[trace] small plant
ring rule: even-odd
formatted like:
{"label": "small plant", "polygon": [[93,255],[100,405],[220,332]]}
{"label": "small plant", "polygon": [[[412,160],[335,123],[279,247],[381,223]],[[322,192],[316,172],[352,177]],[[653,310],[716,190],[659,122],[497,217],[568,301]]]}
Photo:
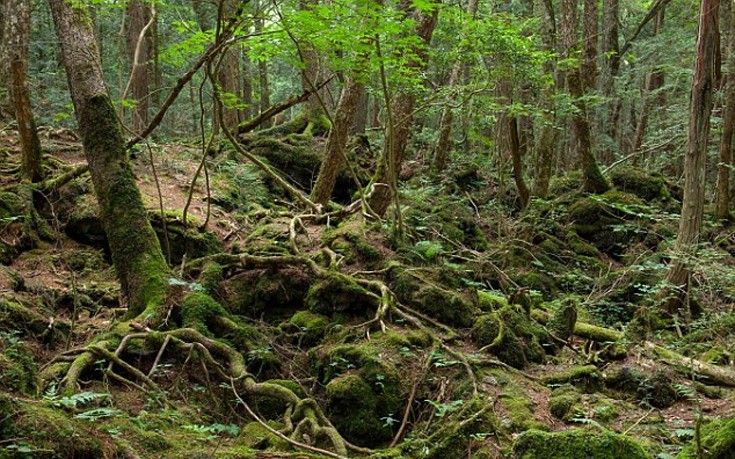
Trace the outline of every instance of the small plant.
{"label": "small plant", "polygon": [[384,422],[383,427],[390,428],[391,428],[399,422],[399,419],[393,417],[392,413],[380,419]]}
{"label": "small plant", "polygon": [[96,403],[110,399],[110,394],[106,393],[80,392],[82,393],[77,393],[70,396],[66,396],[59,398],[53,396],[49,398],[52,402],[53,407],[64,408],[70,410],[75,410]]}
{"label": "small plant", "polygon": [[457,400],[445,403],[438,402],[430,400],[426,400],[427,404],[428,403],[436,409],[435,417],[442,418],[449,413],[455,412],[464,404],[464,400]]}
{"label": "small plant", "polygon": [[119,416],[124,413],[120,410],[108,408],[97,408],[95,409],[89,410],[78,414],[74,416],[75,418],[93,421],[95,421],[106,418]]}

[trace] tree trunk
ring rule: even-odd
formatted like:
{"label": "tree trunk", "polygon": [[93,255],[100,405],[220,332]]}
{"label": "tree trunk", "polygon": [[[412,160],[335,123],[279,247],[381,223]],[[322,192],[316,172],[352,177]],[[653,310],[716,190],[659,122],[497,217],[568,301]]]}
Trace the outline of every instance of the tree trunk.
{"label": "tree trunk", "polygon": [[[326,89],[316,90],[324,78],[325,70],[320,54],[312,43],[304,41],[298,44],[300,56],[303,62],[302,77],[302,89],[305,91],[313,91],[306,102],[307,118],[311,120],[321,115],[326,108]],[[307,10],[319,4],[319,0],[299,0],[299,6],[301,10]]]}
{"label": "tree trunk", "polygon": [[[392,112],[395,123],[388,123],[385,146],[381,154],[381,158],[376,175],[376,181],[381,183],[396,184],[412,128],[413,114],[415,103],[415,95],[408,90],[399,94],[392,103]],[[413,46],[411,50],[413,56],[406,65],[408,71],[412,73],[418,73],[425,68],[428,56],[427,49],[438,20],[438,8],[434,8],[429,12],[422,13],[416,10],[409,14],[416,21],[415,33],[425,47]],[[381,200],[380,204],[371,202],[372,209],[376,214],[383,216],[388,207],[384,204],[390,200]],[[408,8],[409,3],[405,3]]]}
{"label": "tree trunk", "polygon": [[10,72],[10,93],[21,142],[22,158],[22,173],[24,178],[32,182],[37,182],[42,179],[41,156],[41,146],[32,112],[27,77],[27,65],[29,42],[31,5],[29,0],[7,0],[4,17],[5,23],[5,44],[6,50],[3,54],[7,56]]}
{"label": "tree trunk", "polygon": [[715,209],[715,217],[721,220],[726,220],[730,218],[730,172],[732,164],[733,135],[735,131],[735,6],[730,2],[724,2],[721,6],[721,23],[728,25],[723,28],[723,45],[727,58],[728,72],[724,81],[726,97],[723,121],[722,136],[720,144],[720,157],[718,169]]}
{"label": "tree trunk", "polygon": [[[635,130],[635,134],[633,142],[633,152],[638,152],[642,148],[651,108],[653,104],[654,100],[658,102],[659,98],[653,97],[653,93],[662,87],[665,81],[664,71],[659,67],[650,73],[646,81],[645,93],[638,122]],[[661,9],[658,13],[655,19],[652,34],[654,36],[659,33],[663,25],[664,20],[665,10]],[[634,160],[634,164],[638,164],[641,159],[639,154]],[[664,104],[658,103],[659,106]]]}
{"label": "tree trunk", "polygon": [[345,153],[345,147],[347,143],[349,130],[353,122],[360,96],[365,93],[365,86],[354,77],[348,76],[334,115],[334,122],[329,133],[325,150],[325,155],[320,167],[319,173],[311,195],[314,202],[324,205],[328,202],[334,188]]}
{"label": "tree trunk", "polygon": [[[259,97],[259,114],[262,114],[269,109],[271,105],[270,98],[270,92],[268,76],[268,65],[266,59],[258,59],[257,66]],[[254,31],[256,35],[262,33],[264,26],[263,12],[259,9],[261,5],[259,0],[254,0],[253,5],[254,11]],[[263,127],[267,128],[272,125],[272,121],[270,119],[264,122]]]}
{"label": "tree trunk", "polygon": [[[535,177],[533,185],[533,195],[544,199],[547,195],[552,172],[554,150],[556,145],[556,139],[554,97],[556,90],[555,85],[556,77],[541,91],[541,104],[543,111],[536,150],[536,158]],[[545,51],[552,52],[556,51],[556,23],[552,0],[543,0],[540,5],[542,9],[541,15],[543,19],[541,29]],[[544,72],[548,75],[554,75],[555,71],[553,62],[544,62]]]}
{"label": "tree trunk", "polygon": [[61,57],[66,73],[82,140],[109,245],[112,258],[123,293],[127,298],[130,317],[136,317],[144,313],[152,314],[156,306],[163,301],[167,289],[168,267],[163,256],[160,245],[147,218],[146,211],[124,148],[122,133],[101,72],[101,62],[90,19],[86,9],[80,3],[73,6],[65,0],[49,0],[61,51]]}
{"label": "tree trunk", "polygon": [[583,83],[585,90],[594,90],[597,86],[597,44],[599,36],[598,17],[599,13],[598,0],[584,0],[583,27],[583,40],[584,56],[582,66]]}
{"label": "tree trunk", "polygon": [[8,61],[7,51],[3,45],[5,42],[5,35],[4,31],[6,18],[6,13],[5,11],[9,2],[3,1],[0,4],[0,119],[3,119],[9,111],[10,94],[9,93],[8,74],[7,70],[9,66]]}
{"label": "tree trunk", "polygon": [[[691,95],[685,162],[685,180],[681,219],[677,238],[674,249],[677,254],[682,255],[691,253],[698,242],[702,225],[705,197],[706,150],[710,126],[710,117],[713,106],[713,88],[717,79],[718,70],[715,66],[718,40],[719,0],[702,0],[699,15],[699,27]],[[677,291],[668,298],[664,297],[665,302],[664,307],[670,313],[674,314],[685,298],[685,291],[690,273],[685,261],[680,256],[673,261],[667,273],[666,282]]]}
{"label": "tree trunk", "polygon": [[[592,151],[591,138],[591,133],[586,104],[583,98],[584,92],[582,77],[579,66],[567,70],[566,80],[568,89],[577,111],[571,115],[573,132],[576,142],[576,150],[582,171],[585,191],[592,193],[603,193],[608,190],[609,186],[599,169]],[[575,0],[561,0],[561,27],[564,46],[564,58],[571,58],[576,54],[577,44],[577,17]]]}
{"label": "tree trunk", "polygon": [[[442,171],[448,163],[450,150],[450,138],[453,119],[453,110],[450,105],[453,98],[449,93],[445,99],[445,105],[442,110],[439,133],[434,155],[434,160],[432,165],[434,172]],[[447,87],[450,91],[459,84],[464,62],[458,60],[453,63]],[[467,10],[467,15],[474,19],[477,11],[478,4],[478,0],[469,0]]]}
{"label": "tree trunk", "polygon": [[522,209],[524,209],[528,206],[530,194],[523,175],[523,167],[517,117],[506,115],[504,117],[507,124],[509,147],[511,155],[513,170],[514,180],[516,184]]}
{"label": "tree trunk", "polygon": [[357,107],[353,122],[349,132],[352,135],[364,134],[367,128],[369,100],[367,91],[363,90],[360,95],[357,105]]}
{"label": "tree trunk", "polygon": [[247,53],[243,53],[242,80],[242,102],[245,107],[242,112],[242,116],[243,120],[249,120],[254,117],[253,102],[252,63]]}
{"label": "tree trunk", "polygon": [[137,133],[142,132],[148,124],[149,118],[149,71],[152,52],[152,43],[150,29],[143,34],[144,29],[151,18],[151,7],[143,0],[131,0],[128,4],[127,15],[129,19],[127,31],[127,51],[132,65],[131,74],[131,97],[137,102],[132,114],[132,130]]}
{"label": "tree trunk", "polygon": [[[615,111],[616,103],[614,99],[615,87],[615,79],[619,72],[620,55],[619,42],[619,0],[603,0],[603,17],[602,52],[601,69],[598,81],[599,89],[602,96],[609,100],[604,106],[604,113],[601,113],[598,122],[600,126],[600,133],[606,137],[606,141],[602,142],[602,145],[612,145],[616,135],[616,122]],[[602,157],[608,163],[613,161],[615,152],[608,146],[603,146]]]}

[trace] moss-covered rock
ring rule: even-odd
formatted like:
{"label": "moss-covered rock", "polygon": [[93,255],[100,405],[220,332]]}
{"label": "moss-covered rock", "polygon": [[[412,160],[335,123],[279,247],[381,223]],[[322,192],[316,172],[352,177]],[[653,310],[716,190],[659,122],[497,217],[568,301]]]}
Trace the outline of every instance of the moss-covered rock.
{"label": "moss-covered rock", "polygon": [[312,275],[304,270],[293,268],[274,269],[260,269],[245,271],[225,280],[221,283],[218,298],[233,314],[270,320],[275,319],[283,320],[291,316],[296,311],[304,309],[304,298],[313,281]]}
{"label": "moss-covered rock", "polygon": [[361,286],[351,277],[338,273],[330,273],[327,277],[316,282],[310,287],[304,301],[305,307],[314,312],[326,315],[331,315],[337,313],[348,313],[352,315],[364,315],[370,311],[374,311],[377,306],[375,299],[365,288]]}
{"label": "moss-covered rock", "polygon": [[24,402],[5,394],[0,393],[0,420],[0,438],[9,439],[22,439],[26,447],[40,455],[64,459],[92,459],[105,457],[103,447],[97,436],[84,422],[71,419],[65,414],[57,410],[46,407],[37,402]]}
{"label": "moss-covered rock", "polygon": [[601,251],[615,258],[620,258],[626,249],[640,240],[646,232],[638,230],[631,222],[635,220],[640,224],[648,225],[650,222],[638,220],[638,215],[646,210],[646,206],[637,196],[615,190],[611,190],[602,195],[584,197],[574,202],[569,209],[569,217],[573,224],[573,229],[582,237],[588,241]]}
{"label": "moss-covered rock", "polygon": [[580,408],[579,403],[581,400],[581,395],[574,390],[572,386],[562,386],[561,388],[554,390],[549,400],[548,405],[549,410],[554,417],[566,421],[574,417],[578,408]]}
{"label": "moss-covered rock", "polygon": [[326,231],[324,235],[324,242],[337,253],[345,257],[345,263],[350,264],[360,262],[364,263],[368,266],[375,266],[382,258],[382,254],[367,238],[366,234],[367,229],[362,221],[354,218],[343,223],[335,229]]}
{"label": "moss-covered rock", "polygon": [[633,194],[637,196],[646,202],[658,199],[667,199],[669,196],[664,177],[659,174],[652,174],[645,170],[629,166],[621,166],[612,170],[609,175],[612,183],[620,191]]}
{"label": "moss-covered rock", "polygon": [[[288,443],[284,440],[264,427],[259,422],[250,422],[242,427],[238,438],[238,442],[250,448],[261,450],[275,450],[282,451],[288,448]],[[283,427],[273,422],[272,427],[277,430]]]}
{"label": "moss-covered rock", "polygon": [[396,267],[390,271],[390,285],[400,301],[448,325],[464,328],[468,328],[472,326],[477,309],[477,292],[459,288],[453,289],[447,288],[447,284],[441,280],[434,277],[442,277],[441,273],[424,272],[416,273],[401,267]]}
{"label": "moss-covered rock", "polygon": [[614,365],[605,370],[604,377],[604,384],[610,388],[630,395],[638,400],[649,404],[657,408],[666,408],[672,405],[678,401],[679,397],[671,379],[665,372],[660,370],[651,373],[643,370],[624,365]]}
{"label": "moss-covered rock", "polygon": [[164,251],[168,250],[172,263],[179,264],[185,255],[190,260],[213,254],[222,252],[223,247],[221,242],[215,233],[197,228],[200,224],[192,215],[187,215],[187,223],[183,224],[181,212],[166,212],[162,218],[160,211],[150,211],[149,219]]}
{"label": "moss-covered rock", "polygon": [[306,347],[312,346],[320,342],[324,338],[327,328],[330,324],[330,320],[326,316],[308,311],[299,311],[292,316],[286,323],[282,324],[280,328],[285,332],[293,335],[298,345]]}
{"label": "moss-covered rock", "polygon": [[536,430],[530,430],[521,434],[515,441],[513,445],[514,459],[607,459],[650,459],[650,455],[632,438],[606,431],[601,432],[588,430],[577,429],[556,433],[549,433]]}
{"label": "moss-covered rock", "polygon": [[330,417],[337,428],[348,440],[360,444],[374,446],[391,439],[392,431],[380,418],[393,413],[379,413],[378,400],[373,387],[356,373],[348,373],[332,380],[327,384],[326,389]]}
{"label": "moss-covered rock", "polygon": [[702,429],[700,438],[702,455],[700,455],[697,443],[693,442],[685,447],[676,457],[676,459],[735,459],[735,418],[727,419],[717,420],[706,425]]}

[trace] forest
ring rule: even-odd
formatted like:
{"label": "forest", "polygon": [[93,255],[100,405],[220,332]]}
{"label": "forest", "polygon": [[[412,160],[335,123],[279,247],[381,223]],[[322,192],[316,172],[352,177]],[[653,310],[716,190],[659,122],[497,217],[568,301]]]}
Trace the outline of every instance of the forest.
{"label": "forest", "polygon": [[117,459],[291,458],[478,459],[735,459],[735,183],[731,182],[735,107],[735,0],[92,0],[1,0],[0,5],[0,458]]}

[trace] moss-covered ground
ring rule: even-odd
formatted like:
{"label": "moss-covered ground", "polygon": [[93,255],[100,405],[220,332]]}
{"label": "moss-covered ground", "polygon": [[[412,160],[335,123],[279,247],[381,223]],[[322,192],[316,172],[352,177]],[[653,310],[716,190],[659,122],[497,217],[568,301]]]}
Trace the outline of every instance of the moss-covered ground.
{"label": "moss-covered ground", "polygon": [[[585,195],[573,174],[555,182],[548,200],[535,199],[520,213],[512,196],[492,193],[498,177],[478,166],[458,164],[441,180],[427,181],[421,173],[401,185],[405,237],[393,235],[391,225],[356,214],[319,219],[300,214],[260,171],[226,148],[209,158],[210,190],[202,179],[192,185],[191,179],[201,157],[197,148],[182,144],[157,147],[153,157],[159,181],[153,180],[147,155],[135,158],[135,172],[156,231],[171,264],[165,315],[155,330],[135,323],[130,340],[116,356],[94,354],[68,392],[60,378],[76,351],[102,337],[115,336],[126,314],[88,178],[84,174],[50,193],[32,213],[12,175],[0,175],[0,458],[306,458],[311,457],[568,459],[573,458],[733,458],[735,402],[730,368],[735,358],[735,316],[729,306],[735,298],[735,246],[726,227],[707,225],[706,243],[691,262],[698,315],[664,316],[655,303],[666,267],[664,254],[675,233],[678,204],[665,179],[631,168],[614,169],[609,178],[614,188],[602,195]],[[318,158],[308,134],[300,131],[271,140],[253,135],[243,141],[279,168],[298,163],[294,185],[307,189]],[[45,166],[51,174],[71,170],[82,154],[70,147],[56,155],[51,139],[43,141],[56,159]],[[339,199],[349,201],[355,189],[344,183]],[[242,365],[246,376],[225,378]],[[659,345],[677,355],[654,352]],[[159,213],[159,186],[165,213]]]}

